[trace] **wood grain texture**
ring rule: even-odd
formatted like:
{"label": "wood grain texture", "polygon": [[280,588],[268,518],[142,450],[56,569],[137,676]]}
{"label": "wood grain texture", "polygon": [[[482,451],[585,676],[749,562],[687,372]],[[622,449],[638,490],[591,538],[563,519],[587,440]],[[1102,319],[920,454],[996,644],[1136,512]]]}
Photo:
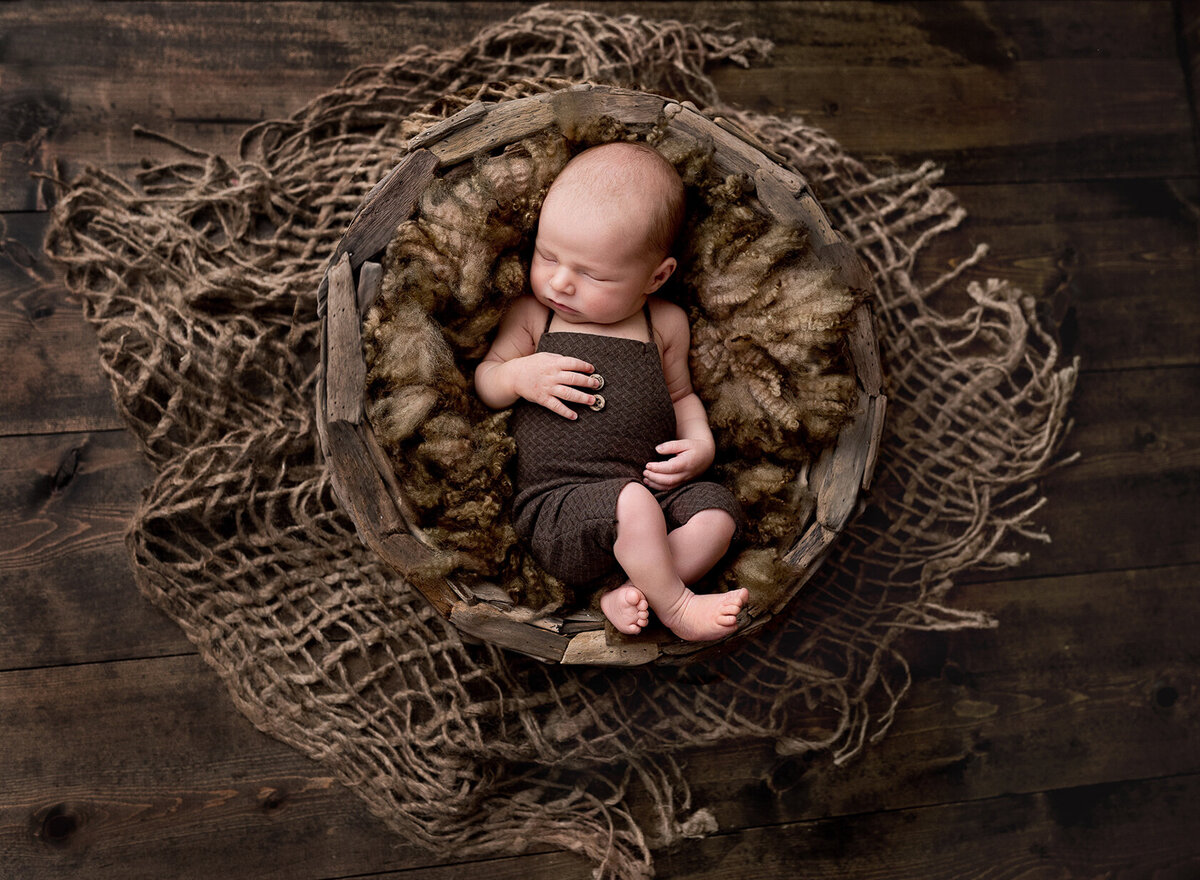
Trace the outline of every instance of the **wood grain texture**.
{"label": "wood grain texture", "polygon": [[[731,65],[713,71],[721,96],[748,109],[801,115],[871,162],[909,164],[935,157],[970,215],[962,229],[932,244],[918,280],[936,277],[984,241],[992,253],[964,279],[1008,278],[1029,293],[1083,368],[1067,445],[1084,457],[1044,482],[1050,503],[1035,517],[1052,537],[1017,571],[973,573],[946,601],[995,616],[996,630],[905,637],[915,683],[887,736],[847,767],[776,754],[770,742],[697,750],[685,759],[695,805],[714,810],[719,835],[657,855],[660,878],[1192,877],[1200,873],[1200,736],[1197,731],[1200,535],[1197,531],[1198,252],[1195,75],[1200,15],[1195,2],[1015,2],[661,2],[620,4],[630,14],[734,23],[775,40],[772,61],[748,72]],[[342,880],[349,877],[584,880],[591,869],[575,856],[549,852],[468,864],[435,857],[388,829],[314,762],[253,730],[175,627],[135,592],[121,534],[150,474],[112,408],[90,330],[39,252],[51,189],[28,172],[72,173],[92,163],[129,178],[142,156],[175,157],[169,146],[131,134],[136,124],[230,156],[248,123],[288,115],[362,63],[379,63],[415,42],[446,48],[528,6],[520,3],[12,3],[0,5],[0,513],[0,877]],[[610,3],[571,4],[612,13]]]}

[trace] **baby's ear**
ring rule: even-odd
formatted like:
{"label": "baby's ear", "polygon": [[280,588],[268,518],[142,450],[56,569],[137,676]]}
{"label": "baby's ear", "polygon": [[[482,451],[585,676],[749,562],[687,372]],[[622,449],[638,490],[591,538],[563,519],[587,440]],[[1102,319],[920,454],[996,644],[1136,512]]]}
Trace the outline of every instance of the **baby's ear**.
{"label": "baby's ear", "polygon": [[672,257],[666,257],[658,266],[655,270],[651,278],[651,282],[647,291],[648,293],[652,293],[659,289],[669,278],[674,271],[677,265],[676,259]]}

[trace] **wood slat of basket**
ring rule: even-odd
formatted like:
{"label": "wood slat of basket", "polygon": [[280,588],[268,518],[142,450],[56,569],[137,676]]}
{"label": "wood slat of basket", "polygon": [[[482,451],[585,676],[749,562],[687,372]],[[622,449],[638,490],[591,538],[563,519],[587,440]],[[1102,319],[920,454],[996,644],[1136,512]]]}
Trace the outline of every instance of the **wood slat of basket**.
{"label": "wood slat of basket", "polygon": [[839,433],[821,483],[815,487],[817,498],[816,516],[819,524],[834,532],[842,530],[854,511],[862,484],[869,447],[869,442],[873,429],[871,421],[872,409],[869,396],[862,393],[855,413]]}
{"label": "wood slat of basket", "polygon": [[[824,559],[827,552],[838,535],[838,533],[825,527],[818,522],[814,522],[783,558],[784,562],[796,570],[801,581],[808,578],[816,569]],[[772,614],[784,607],[791,599],[793,591],[786,591],[770,610]]]}
{"label": "wood slat of basket", "polygon": [[467,125],[450,130],[439,140],[422,139],[423,146],[436,157],[438,167],[450,166],[544,130],[555,122],[555,110],[545,96],[534,97],[484,106],[483,113],[473,114]]}
{"label": "wood slat of basket", "polygon": [[449,621],[463,632],[501,647],[514,650],[544,660],[557,663],[563,660],[569,641],[567,637],[514,620],[506,613],[497,609],[487,602],[480,602],[472,605],[460,601],[452,604],[448,611]]}
{"label": "wood slat of basket", "polygon": [[420,541],[427,546],[431,546],[430,542],[421,535],[418,528],[418,518],[414,507],[396,478],[394,465],[380,445],[377,437],[368,422],[360,426],[365,445],[375,463],[376,468],[384,481],[388,494],[409,530]]}
{"label": "wood slat of basket", "polygon": [[764,155],[781,168],[787,164],[787,160],[780,154],[769,148],[739,124],[725,117],[716,116],[711,119],[713,124],[733,135]]}
{"label": "wood slat of basket", "polygon": [[817,251],[817,256],[828,264],[835,266],[837,270],[836,277],[838,281],[856,292],[868,292],[873,290],[873,281],[862,260],[855,249],[835,230],[835,240],[820,247]]}
{"label": "wood slat of basket", "polygon": [[713,159],[719,173],[724,175],[743,174],[753,181],[760,170],[777,168],[774,162],[762,151],[742,138],[715,124],[707,117],[685,104],[669,106],[665,110],[671,116],[668,128],[671,133],[682,135],[699,144],[712,144],[715,148]]}
{"label": "wood slat of basket", "polygon": [[438,144],[455,133],[474,126],[478,119],[487,113],[494,104],[476,101],[442,121],[431,126],[411,139],[409,143],[409,150],[426,149],[429,145]]}
{"label": "wood slat of basket", "polygon": [[344,254],[327,273],[329,284],[328,289],[326,355],[326,416],[332,421],[342,420],[357,425],[362,420],[366,368],[362,350],[361,323],[349,254]]}
{"label": "wood slat of basket", "polygon": [[872,396],[870,400],[871,410],[870,418],[871,426],[871,434],[864,469],[862,481],[862,487],[864,491],[868,490],[872,482],[876,466],[886,418],[887,404],[887,397],[881,394]]}
{"label": "wood slat of basket", "polygon": [[665,107],[673,103],[662,96],[609,87],[584,85],[552,94],[549,99],[554,109],[557,127],[569,138],[575,138],[581,129],[601,116],[609,116],[628,126],[647,126],[656,124],[663,116]]}
{"label": "wood slat of basket", "polygon": [[580,633],[572,637],[561,660],[563,664],[578,664],[625,666],[641,665],[652,662],[660,656],[659,646],[654,642],[610,642],[603,630],[594,630]]}
{"label": "wood slat of basket", "polygon": [[360,266],[356,300],[359,315],[364,317],[380,292],[382,280],[382,267],[380,263],[372,261],[366,261]]}
{"label": "wood slat of basket", "polygon": [[809,191],[807,184],[800,176],[780,167],[758,168],[754,174],[756,194],[763,207],[775,217],[785,222],[790,221],[807,230],[814,249],[819,251],[829,244],[839,240],[836,232],[830,225],[827,217]]}
{"label": "wood slat of basket", "polygon": [[331,420],[326,427],[328,440],[327,459],[335,491],[361,532],[365,529],[374,535],[379,536],[407,530],[407,526],[395,504],[360,427],[343,420]]}
{"label": "wood slat of basket", "polygon": [[[874,327],[872,310],[868,302],[862,302],[856,307],[851,316],[847,342],[860,386],[870,395],[875,396],[881,393],[883,384],[881,363],[877,337]],[[868,278],[867,285],[872,284]],[[869,286],[861,289],[872,289]]]}
{"label": "wood slat of basket", "polygon": [[341,419],[326,424],[326,458],[335,494],[355,525],[361,540],[397,571],[404,574],[442,615],[448,615],[454,599],[451,589],[443,579],[419,575],[420,569],[432,560],[434,552],[421,544],[410,532],[378,467],[367,436],[369,425],[356,426]]}
{"label": "wood slat of basket", "polygon": [[[424,150],[413,150],[368,194],[349,224],[331,259],[334,264],[344,255],[350,255],[352,268],[356,268],[382,251],[391,240],[399,223],[410,216],[417,200],[432,180],[437,166],[436,156]],[[327,279],[318,290],[318,315],[324,315]]]}

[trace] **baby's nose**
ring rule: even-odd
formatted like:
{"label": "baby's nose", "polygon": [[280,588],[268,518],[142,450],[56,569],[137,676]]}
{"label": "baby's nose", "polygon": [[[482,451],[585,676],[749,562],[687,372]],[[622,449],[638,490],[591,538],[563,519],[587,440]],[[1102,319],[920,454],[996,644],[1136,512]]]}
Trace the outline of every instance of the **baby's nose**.
{"label": "baby's nose", "polygon": [[567,292],[573,288],[573,284],[570,272],[564,267],[560,266],[551,277],[550,282],[552,288],[559,292]]}

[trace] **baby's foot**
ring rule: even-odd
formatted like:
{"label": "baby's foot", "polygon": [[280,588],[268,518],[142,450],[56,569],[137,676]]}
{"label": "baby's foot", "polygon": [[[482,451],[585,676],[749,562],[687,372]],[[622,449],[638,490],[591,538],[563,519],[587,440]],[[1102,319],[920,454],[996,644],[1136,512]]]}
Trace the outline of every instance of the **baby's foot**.
{"label": "baby's foot", "polygon": [[606,617],[619,632],[632,635],[640,633],[649,623],[649,605],[642,591],[630,584],[626,584],[602,595],[600,601],[601,608]]}
{"label": "baby's foot", "polygon": [[658,611],[660,619],[675,635],[687,641],[712,641],[733,633],[737,628],[737,616],[748,598],[748,589],[743,588],[719,594],[696,594],[686,589],[679,599],[668,610]]}

